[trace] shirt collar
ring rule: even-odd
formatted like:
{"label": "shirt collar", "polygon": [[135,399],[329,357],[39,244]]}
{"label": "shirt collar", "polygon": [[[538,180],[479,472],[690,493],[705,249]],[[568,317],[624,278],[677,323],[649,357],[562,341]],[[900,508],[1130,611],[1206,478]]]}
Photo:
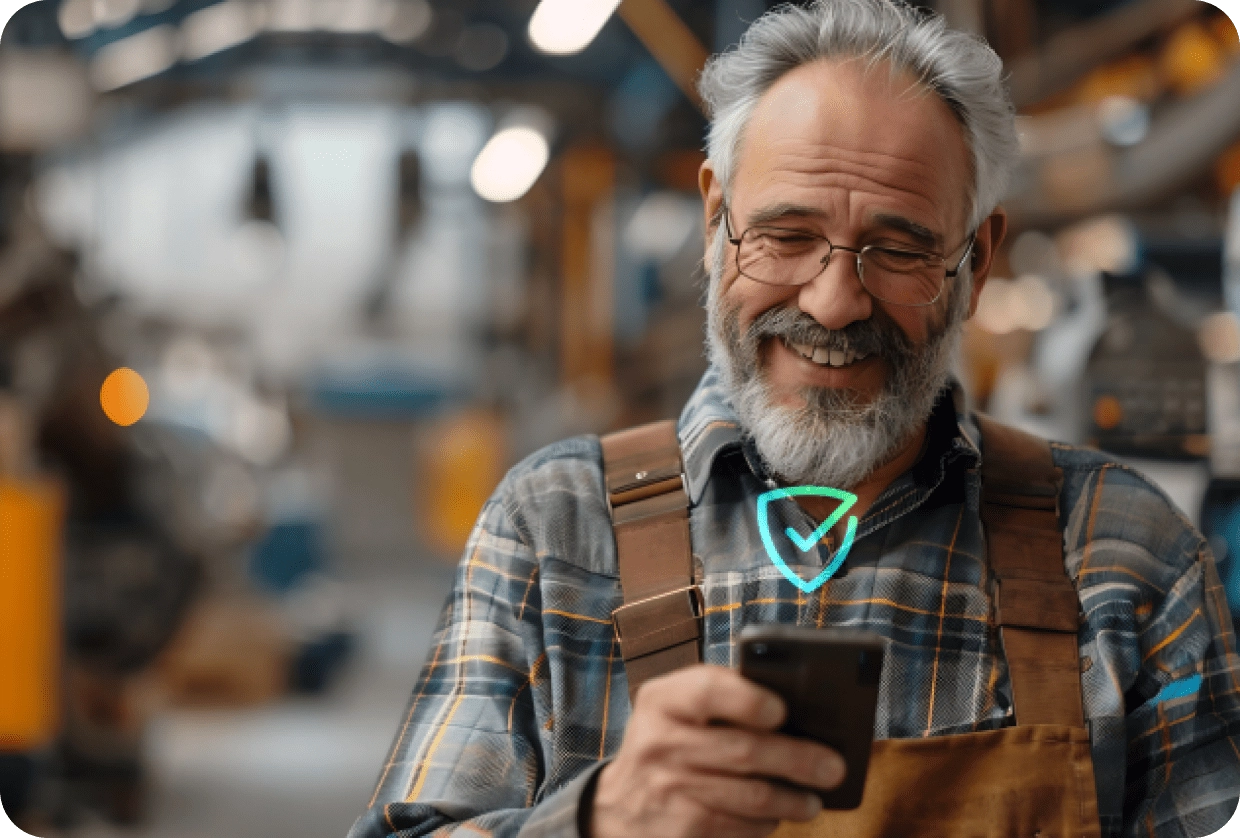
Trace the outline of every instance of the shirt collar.
{"label": "shirt collar", "polygon": [[691,504],[696,505],[701,498],[715,461],[721,452],[740,446],[742,437],[741,428],[716,368],[712,365],[708,368],[682,412],[678,424],[678,431],[684,463],[686,482]]}
{"label": "shirt collar", "polygon": [[[711,366],[706,372],[683,410],[677,425],[685,470],[685,478],[691,504],[697,505],[705,490],[716,460],[726,451],[741,449],[743,438],[742,429],[716,368]],[[935,485],[941,480],[948,460],[962,455],[974,466],[980,463],[979,431],[970,414],[967,396],[959,382],[953,377],[932,412],[926,453],[912,469],[912,476],[920,483]]]}

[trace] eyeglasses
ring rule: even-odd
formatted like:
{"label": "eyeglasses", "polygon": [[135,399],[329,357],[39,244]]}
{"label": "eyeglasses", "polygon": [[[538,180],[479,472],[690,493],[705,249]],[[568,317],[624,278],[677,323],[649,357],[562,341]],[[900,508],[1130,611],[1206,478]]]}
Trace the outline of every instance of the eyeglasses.
{"label": "eyeglasses", "polygon": [[806,230],[766,225],[751,226],[736,238],[730,225],[730,209],[724,205],[724,220],[728,241],[737,248],[737,267],[741,274],[760,283],[777,286],[797,286],[807,284],[824,272],[836,249],[855,254],[857,275],[864,289],[875,298],[893,304],[908,306],[927,306],[935,303],[941,295],[947,277],[956,277],[973,250],[976,242],[976,230],[968,236],[966,249],[954,267],[948,270],[945,257],[934,253],[886,246],[870,245],[857,249],[832,244],[826,237]]}

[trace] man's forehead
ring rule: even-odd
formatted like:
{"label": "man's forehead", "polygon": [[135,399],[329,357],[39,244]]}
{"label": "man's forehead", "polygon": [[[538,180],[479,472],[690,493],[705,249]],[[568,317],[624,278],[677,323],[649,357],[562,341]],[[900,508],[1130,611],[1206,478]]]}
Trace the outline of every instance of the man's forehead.
{"label": "man's forehead", "polygon": [[948,105],[905,73],[892,74],[885,63],[868,68],[859,60],[840,62],[818,61],[785,74],[759,101],[747,126],[740,151],[738,173],[747,169],[757,180],[789,181],[811,188],[836,186],[898,197],[902,194],[921,209],[941,216],[944,202],[962,206],[970,185],[972,168],[962,127]]}
{"label": "man's forehead", "polygon": [[823,60],[805,64],[785,74],[770,87],[758,102],[750,122],[781,127],[791,131],[829,127],[870,128],[874,137],[887,140],[880,147],[901,147],[906,137],[885,128],[884,117],[897,116],[903,124],[919,126],[921,132],[952,136],[963,143],[960,122],[949,105],[907,71],[893,71],[889,62],[872,63],[863,59]]}

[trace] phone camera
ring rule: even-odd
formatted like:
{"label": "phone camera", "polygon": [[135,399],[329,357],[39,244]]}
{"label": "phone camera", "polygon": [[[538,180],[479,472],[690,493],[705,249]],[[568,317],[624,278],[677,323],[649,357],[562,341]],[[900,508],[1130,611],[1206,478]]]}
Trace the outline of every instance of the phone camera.
{"label": "phone camera", "polygon": [[768,652],[768,646],[764,643],[757,643],[752,645],[752,653],[756,656],[765,656]]}

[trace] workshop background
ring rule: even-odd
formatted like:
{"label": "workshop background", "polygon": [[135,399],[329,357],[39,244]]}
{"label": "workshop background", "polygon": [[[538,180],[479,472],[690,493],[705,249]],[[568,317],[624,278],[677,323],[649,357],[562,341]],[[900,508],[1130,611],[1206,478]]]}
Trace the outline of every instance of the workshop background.
{"label": "workshop background", "polygon": [[[728,47],[768,4],[757,0],[39,0],[13,16],[0,39],[0,789],[5,811],[34,836],[341,837],[364,808],[420,666],[457,557],[476,513],[506,468],[546,442],[676,414],[704,368],[701,206],[695,188],[705,126],[691,82],[708,52]],[[1059,439],[1100,446],[1144,468],[1210,536],[1233,608],[1240,608],[1240,42],[1229,19],[1200,0],[939,0],[952,24],[984,35],[1006,61],[1020,116],[1023,162],[1006,204],[1014,227],[968,333],[961,370],[974,400],[999,418]]]}

